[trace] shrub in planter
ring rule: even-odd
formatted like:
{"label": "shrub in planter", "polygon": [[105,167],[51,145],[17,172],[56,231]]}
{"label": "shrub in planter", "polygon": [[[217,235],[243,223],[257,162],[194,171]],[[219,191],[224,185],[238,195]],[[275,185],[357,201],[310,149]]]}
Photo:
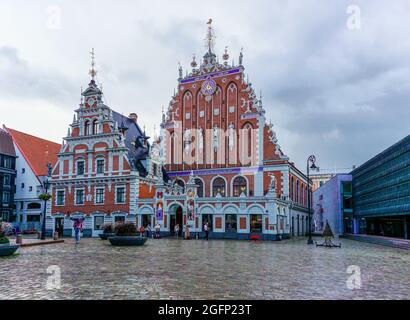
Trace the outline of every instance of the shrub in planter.
{"label": "shrub in planter", "polygon": [[115,226],[115,232],[117,236],[136,236],[137,234],[137,229],[134,223],[120,223]]}
{"label": "shrub in planter", "polygon": [[135,224],[131,223],[122,223],[115,226],[115,230],[116,236],[107,238],[111,244],[117,246],[140,246],[144,244],[147,240],[147,238],[138,236],[137,233],[137,228]]}
{"label": "shrub in planter", "polygon": [[0,234],[0,245],[5,244],[9,244],[10,242],[8,238],[4,237],[3,238]]}
{"label": "shrub in planter", "polygon": [[103,233],[114,233],[114,228],[112,224],[113,223],[106,223],[108,224],[104,224],[103,229]]}

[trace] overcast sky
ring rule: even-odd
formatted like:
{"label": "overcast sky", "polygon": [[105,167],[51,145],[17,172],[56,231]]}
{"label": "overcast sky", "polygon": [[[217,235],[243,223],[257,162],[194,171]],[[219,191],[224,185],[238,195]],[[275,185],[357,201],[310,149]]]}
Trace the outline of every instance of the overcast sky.
{"label": "overcast sky", "polygon": [[103,84],[106,103],[115,110],[125,114],[136,112],[139,116],[139,123],[152,135],[154,124],[161,121],[161,105],[167,106],[177,84],[178,62],[188,69],[193,52],[200,58],[205,53],[204,41],[207,19],[213,18],[216,35],[216,52],[221,55],[225,45],[237,63],[240,47],[244,47],[244,65],[255,90],[262,91],[268,122],[271,118],[282,149],[301,169],[305,168],[306,158],[311,154],[316,154],[318,165],[323,168],[345,168],[361,164],[387,147],[409,134],[410,106],[410,1],[329,1],[325,0],[265,1],[202,1],[42,1],[0,0],[0,124],[61,143],[80,100],[80,89],[89,83],[90,48],[95,48],[98,73],[97,80]]}

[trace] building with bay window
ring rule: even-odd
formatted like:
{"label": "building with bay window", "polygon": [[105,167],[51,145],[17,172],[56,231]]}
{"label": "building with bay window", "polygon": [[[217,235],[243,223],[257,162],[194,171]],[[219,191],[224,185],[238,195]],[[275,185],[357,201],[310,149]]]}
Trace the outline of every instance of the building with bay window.
{"label": "building with bay window", "polygon": [[16,172],[15,168],[17,155],[16,154],[13,143],[12,138],[8,132],[0,128],[0,221],[13,222],[17,219],[14,210],[14,200],[15,186]]}

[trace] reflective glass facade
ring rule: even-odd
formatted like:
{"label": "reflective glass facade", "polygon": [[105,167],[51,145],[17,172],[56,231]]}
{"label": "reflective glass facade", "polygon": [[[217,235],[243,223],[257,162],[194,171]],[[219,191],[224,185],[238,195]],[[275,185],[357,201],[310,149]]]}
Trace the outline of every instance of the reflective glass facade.
{"label": "reflective glass facade", "polygon": [[357,225],[359,233],[405,238],[409,238],[410,206],[410,135],[373,158],[352,172],[353,181],[354,215]]}

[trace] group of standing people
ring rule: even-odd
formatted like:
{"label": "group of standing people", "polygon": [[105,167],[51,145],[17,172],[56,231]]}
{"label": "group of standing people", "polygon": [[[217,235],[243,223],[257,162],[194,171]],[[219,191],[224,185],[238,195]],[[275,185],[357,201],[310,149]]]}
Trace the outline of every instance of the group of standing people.
{"label": "group of standing people", "polygon": [[160,238],[160,229],[161,227],[159,223],[157,223],[154,227],[155,232],[153,235],[152,230],[150,223],[149,225],[148,223],[146,230],[143,225],[141,226],[139,230],[142,237],[144,236],[144,235],[146,231],[146,237],[148,238],[150,237],[150,233],[153,237],[153,238],[158,239]]}
{"label": "group of standing people", "polygon": [[[74,221],[73,225],[75,236],[76,245],[80,243],[81,234],[83,231],[83,224],[84,218],[71,218],[72,221]],[[146,231],[146,237],[150,238],[149,237],[152,232],[151,224],[148,224],[146,230],[142,224],[139,230],[141,236],[145,236],[144,235]],[[209,231],[208,222],[204,222],[203,228],[205,235],[204,239],[207,240],[209,239]],[[157,223],[154,228],[156,233],[152,236],[158,240],[160,237],[160,229],[161,227],[159,223]],[[190,228],[188,224],[185,227],[184,239],[189,240],[190,238]],[[176,238],[180,237],[179,236],[180,228],[179,224],[176,224],[174,228],[174,233]]]}
{"label": "group of standing people", "polygon": [[[189,240],[191,238],[190,235],[190,228],[188,224],[185,225],[184,238],[185,240]],[[209,229],[207,221],[205,224],[204,222],[203,228],[205,235],[204,239],[207,240],[209,239]],[[174,228],[174,234],[176,238],[179,238],[180,227],[179,224],[176,224]]]}

